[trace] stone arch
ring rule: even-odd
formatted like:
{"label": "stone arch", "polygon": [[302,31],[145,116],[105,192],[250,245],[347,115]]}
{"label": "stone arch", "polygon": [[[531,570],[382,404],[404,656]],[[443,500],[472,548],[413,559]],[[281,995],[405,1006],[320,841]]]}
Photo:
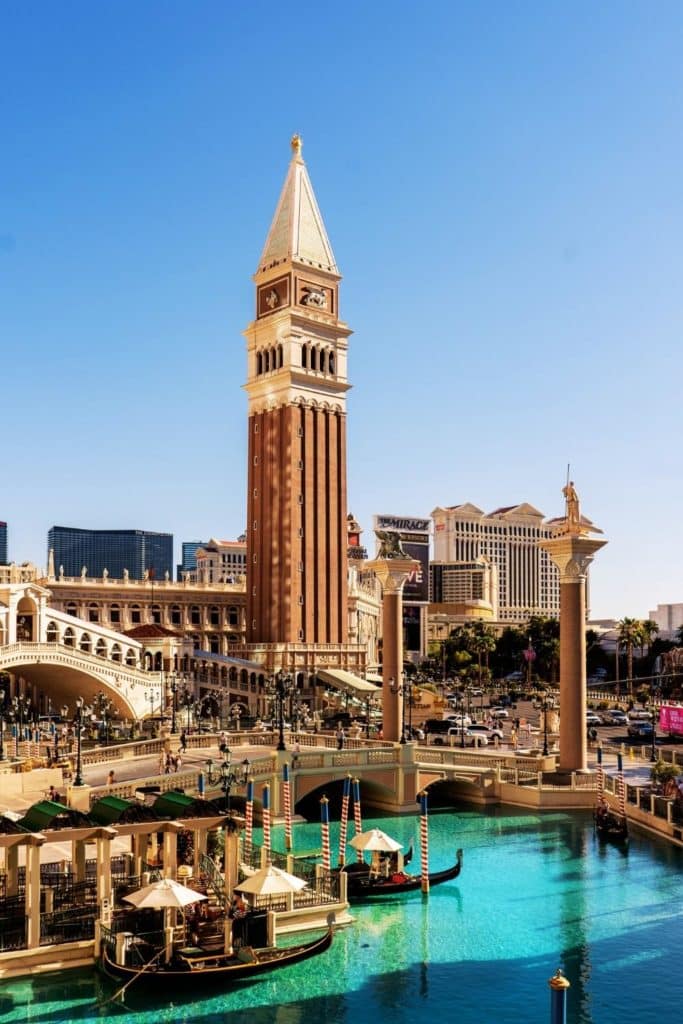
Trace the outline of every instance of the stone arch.
{"label": "stone arch", "polygon": [[92,653],[92,639],[89,633],[83,632],[80,637],[79,644],[79,648],[82,652],[87,653]]}
{"label": "stone arch", "polygon": [[304,343],[301,348],[301,362],[302,368],[307,368],[308,364],[308,344]]}
{"label": "stone arch", "polygon": [[310,370],[317,370],[317,349],[315,346],[311,346],[310,353]]}
{"label": "stone arch", "polygon": [[125,661],[126,665],[130,667],[135,667],[137,663],[135,652],[132,648],[128,648],[126,652]]}
{"label": "stone arch", "polygon": [[154,659],[153,659],[155,671],[163,671],[163,657],[162,652],[158,651],[154,655]]}
{"label": "stone arch", "polygon": [[120,645],[117,643],[113,643],[111,650],[111,660],[120,663],[122,659],[122,654]]}
{"label": "stone arch", "polygon": [[330,351],[328,358],[328,365],[330,374],[335,374],[335,356],[333,351]]}
{"label": "stone arch", "polygon": [[319,370],[324,373],[326,365],[326,350],[322,347],[319,352]]}
{"label": "stone arch", "polygon": [[278,368],[282,368],[284,360],[283,353],[283,348],[282,344],[278,344],[277,350],[278,356]]}
{"label": "stone arch", "polygon": [[63,637],[63,644],[67,646],[74,647],[75,645],[75,632],[73,628],[69,626],[65,630]]}
{"label": "stone arch", "polygon": [[266,348],[264,355],[264,372],[267,373],[270,371],[270,351]]}
{"label": "stone arch", "polygon": [[47,626],[46,635],[46,639],[48,643],[55,643],[59,642],[59,629],[57,625],[54,621],[50,621]]}
{"label": "stone arch", "polygon": [[261,375],[263,371],[263,362],[262,353],[259,351],[256,358],[257,364],[257,375]]}
{"label": "stone arch", "polygon": [[99,657],[104,658],[108,658],[108,653],[107,644],[104,638],[100,637],[97,641],[95,649],[95,654]]}

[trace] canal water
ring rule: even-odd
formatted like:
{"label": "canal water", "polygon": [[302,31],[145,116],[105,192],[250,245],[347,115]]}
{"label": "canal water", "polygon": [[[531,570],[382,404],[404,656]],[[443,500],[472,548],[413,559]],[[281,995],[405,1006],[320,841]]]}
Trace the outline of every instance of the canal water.
{"label": "canal water", "polygon": [[[419,892],[382,905],[353,907],[354,924],[337,932],[330,952],[232,992],[206,996],[190,990],[180,1000],[146,1000],[130,986],[126,1007],[119,1009],[106,1001],[116,987],[89,970],[5,982],[0,989],[0,1022],[132,1021],[136,1024],[215,1024],[385,1024],[433,1024],[438,1021],[545,1024],[550,1019],[548,979],[561,966],[569,981],[567,1024],[622,1024],[626,1020],[656,1024],[678,1010],[683,948],[683,853],[655,840],[633,834],[627,852],[597,843],[589,815],[560,812],[538,815],[509,807],[486,812],[464,809],[430,814],[430,869],[439,870],[452,864],[458,846],[465,852],[461,877],[433,889],[426,900]],[[418,818],[364,818],[363,827],[381,827],[406,845],[415,844],[414,870],[419,870]],[[295,847],[308,850],[321,844],[318,824],[295,826]],[[273,829],[273,847],[284,849],[282,829]]]}

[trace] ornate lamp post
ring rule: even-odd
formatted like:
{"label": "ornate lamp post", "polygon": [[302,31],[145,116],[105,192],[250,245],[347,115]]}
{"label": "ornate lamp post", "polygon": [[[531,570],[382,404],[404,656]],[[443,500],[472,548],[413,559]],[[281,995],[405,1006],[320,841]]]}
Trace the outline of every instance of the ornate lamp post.
{"label": "ornate lamp post", "polygon": [[390,689],[392,693],[397,694],[402,698],[401,703],[401,721],[400,744],[406,744],[405,713],[405,694],[407,683],[402,684],[397,685],[390,683]]}
{"label": "ornate lamp post", "polygon": [[461,748],[465,748],[465,698],[464,693],[460,695],[459,703],[460,713],[460,730]]}
{"label": "ornate lamp post", "polygon": [[145,699],[149,701],[150,705],[150,718],[151,734],[151,738],[154,738],[155,734],[154,723],[153,719],[154,701],[154,694],[153,690],[151,690],[146,692]]}
{"label": "ornate lamp post", "polygon": [[284,712],[285,702],[292,692],[293,686],[293,681],[292,676],[287,674],[280,670],[269,680],[266,691],[274,702],[276,710],[276,715],[278,723],[279,735],[277,747],[277,751],[286,751],[286,746],[284,736]]}
{"label": "ornate lamp post", "polygon": [[371,710],[376,707],[376,698],[372,696],[368,696],[365,701],[366,713],[366,739],[370,738],[370,723]]}
{"label": "ornate lamp post", "polygon": [[5,718],[5,693],[4,689],[0,689],[0,762],[5,760],[4,734]]}
{"label": "ornate lamp post", "polygon": [[28,717],[29,709],[31,701],[29,695],[22,695],[13,697],[12,706],[15,723],[15,757],[19,758],[19,744],[24,725],[24,716]]}
{"label": "ornate lamp post", "polygon": [[82,720],[83,714],[83,708],[84,702],[82,697],[76,698],[76,714],[75,718],[76,728],[77,752],[76,775],[74,781],[75,786],[83,786],[82,770],[81,747]]}
{"label": "ornate lamp post", "polygon": [[548,710],[548,699],[546,694],[543,701],[543,757],[548,756],[549,751],[548,748],[548,722],[547,718]]}
{"label": "ornate lamp post", "polygon": [[232,755],[229,747],[226,746],[223,751],[224,761],[216,767],[210,758],[206,763],[206,776],[209,784],[214,785],[220,783],[223,793],[223,802],[227,815],[230,816],[230,795],[232,788],[236,785],[245,785],[249,780],[251,773],[251,763],[248,759],[244,759],[240,766],[233,766],[231,759]]}

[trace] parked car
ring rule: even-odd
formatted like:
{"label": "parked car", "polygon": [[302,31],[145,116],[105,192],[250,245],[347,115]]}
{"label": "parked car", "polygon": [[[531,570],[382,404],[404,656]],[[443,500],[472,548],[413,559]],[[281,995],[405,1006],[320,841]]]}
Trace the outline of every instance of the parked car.
{"label": "parked car", "polygon": [[522,680],[523,676],[522,671],[514,671],[505,676],[504,679],[507,682],[513,682]]}
{"label": "parked car", "polygon": [[504,737],[504,732],[502,728],[494,726],[490,728],[484,724],[474,723],[469,727],[468,732],[472,734],[476,734],[485,736],[489,742],[493,742],[497,738],[501,741]]}
{"label": "parked car", "polygon": [[489,710],[490,716],[495,719],[507,719],[509,716],[508,709],[501,707],[494,707]]}
{"label": "parked car", "polygon": [[624,711],[617,709],[613,709],[606,712],[603,717],[604,724],[609,725],[622,725],[626,726],[630,723],[627,715]]}
{"label": "parked car", "polygon": [[453,726],[459,726],[463,723],[466,729],[472,724],[472,720],[470,716],[465,714],[464,716],[459,714],[455,715],[447,715],[445,720],[449,722]]}
{"label": "parked car", "polygon": [[633,739],[644,739],[649,740],[653,737],[654,727],[651,721],[641,720],[639,721],[631,721],[628,726],[627,732],[629,737]]}
{"label": "parked car", "polygon": [[590,711],[586,713],[586,726],[601,726],[603,722],[602,718],[596,713]]}
{"label": "parked car", "polygon": [[653,717],[651,712],[644,710],[639,710],[633,709],[628,712],[628,720],[632,722],[639,721],[646,721],[651,722]]}
{"label": "parked car", "polygon": [[483,747],[488,745],[488,741],[487,737],[479,732],[466,729],[464,731],[459,728],[452,728],[448,730],[448,744],[454,746],[462,744],[466,746]]}

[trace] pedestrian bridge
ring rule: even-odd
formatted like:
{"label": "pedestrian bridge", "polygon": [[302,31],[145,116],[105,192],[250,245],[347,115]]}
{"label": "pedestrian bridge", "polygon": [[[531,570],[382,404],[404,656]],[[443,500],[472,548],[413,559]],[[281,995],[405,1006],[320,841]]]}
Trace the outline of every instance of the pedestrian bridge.
{"label": "pedestrian bridge", "polygon": [[[88,705],[99,691],[111,698],[120,716],[138,719],[152,713],[159,713],[163,703],[162,680],[161,673],[145,671],[137,667],[137,644],[131,642],[127,652],[109,647],[106,653],[93,653],[65,643],[18,641],[0,647],[0,671],[23,677],[34,691],[34,704],[38,706],[37,696],[40,691],[49,699],[54,709],[67,705],[71,714],[75,712],[74,701],[77,696],[82,697]],[[133,664],[126,664],[125,657]]]}

